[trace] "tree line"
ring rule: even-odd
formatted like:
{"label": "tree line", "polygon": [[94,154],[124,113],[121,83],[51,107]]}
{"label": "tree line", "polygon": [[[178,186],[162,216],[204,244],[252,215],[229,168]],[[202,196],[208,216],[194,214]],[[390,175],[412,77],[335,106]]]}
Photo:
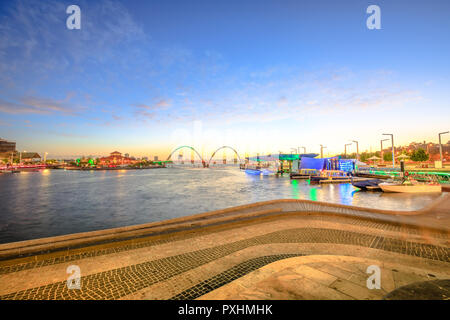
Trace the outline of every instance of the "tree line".
{"label": "tree line", "polygon": [[[416,150],[415,150],[410,153],[405,152],[401,153],[408,156],[410,160],[417,162],[428,161],[430,157],[430,156],[424,149],[420,148]],[[375,152],[364,152],[360,154],[360,161],[365,162],[367,162],[369,158],[370,158],[374,156],[381,158],[380,150]],[[339,156],[343,159],[356,159],[356,153],[353,153],[349,154],[340,154]],[[384,152],[383,156],[383,160],[387,162],[392,161],[392,153],[390,152]]]}

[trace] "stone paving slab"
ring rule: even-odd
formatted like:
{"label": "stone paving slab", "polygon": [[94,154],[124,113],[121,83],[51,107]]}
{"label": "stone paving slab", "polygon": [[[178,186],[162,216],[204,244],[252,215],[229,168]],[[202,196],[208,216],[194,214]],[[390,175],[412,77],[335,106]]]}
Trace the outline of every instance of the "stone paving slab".
{"label": "stone paving slab", "polygon": [[390,293],[383,298],[386,300],[450,300],[450,278],[445,280],[437,280],[417,282],[412,283],[399,288]]}
{"label": "stone paving slab", "polygon": [[[200,300],[231,300],[240,299],[244,300],[275,299],[289,300],[296,299],[328,299],[349,300],[353,299],[362,300],[380,300],[389,292],[401,286],[395,285],[393,279],[389,277],[381,277],[381,289],[369,289],[366,284],[367,279],[369,275],[365,272],[361,272],[361,266],[379,265],[379,261],[369,259],[346,256],[326,255],[319,256],[313,255],[290,258],[269,264],[256,271],[251,272],[205,294],[201,295],[202,291],[198,289],[190,288],[173,298],[180,298],[190,294],[189,298],[196,298]],[[413,279],[409,282],[429,280],[430,276],[423,270],[407,266],[383,262],[380,266],[381,274],[390,274],[392,270],[406,278]],[[448,278],[450,274],[447,269],[447,273],[436,273],[432,278],[442,280]],[[200,287],[206,283],[211,283],[210,279],[203,282]],[[215,279],[221,276],[216,274]]]}
{"label": "stone paving slab", "polygon": [[[337,256],[334,261],[337,262],[341,261],[339,255],[345,255],[347,259],[352,256],[356,256],[369,259],[381,267],[386,263],[397,264],[408,266],[418,266],[424,270],[435,275],[439,274],[448,267],[447,263],[431,260],[425,260],[417,257],[398,254],[370,248],[364,248],[353,245],[325,244],[317,243],[288,243],[276,244],[272,243],[248,248],[229,255],[188,271],[179,275],[172,277],[166,281],[157,283],[137,292],[121,298],[122,299],[149,299],[154,300],[169,299],[181,292],[190,288],[201,282],[225,271],[242,262],[261,256],[276,255],[281,253],[299,255],[305,255],[304,259],[308,258],[312,262],[317,260],[319,264],[322,264],[322,260],[313,257],[332,256]],[[367,267],[365,264],[361,265],[357,262],[356,266],[365,272]],[[388,273],[384,272],[382,278]],[[258,270],[253,272],[257,274]]]}

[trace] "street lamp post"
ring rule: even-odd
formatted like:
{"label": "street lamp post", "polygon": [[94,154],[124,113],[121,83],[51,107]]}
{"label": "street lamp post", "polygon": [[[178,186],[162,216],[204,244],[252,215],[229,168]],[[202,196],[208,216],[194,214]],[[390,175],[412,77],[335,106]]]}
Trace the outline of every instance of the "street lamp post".
{"label": "street lamp post", "polygon": [[323,149],[328,147],[321,145],[320,144],[321,148],[321,158],[323,158]]}
{"label": "street lamp post", "polygon": [[303,148],[305,155],[306,153],[306,148],[304,147],[300,147],[298,148]]}
{"label": "street lamp post", "polygon": [[357,151],[357,156],[356,160],[359,161],[359,145],[358,141],[352,140],[352,142],[356,143]]}
{"label": "street lamp post", "polygon": [[[19,164],[21,164],[22,154],[22,152],[19,152]],[[26,150],[22,151],[25,152],[26,152]]]}
{"label": "street lamp post", "polygon": [[351,143],[347,143],[349,144],[345,144],[345,154],[344,152],[346,158],[347,155],[347,151],[346,150],[347,146],[351,145]]}
{"label": "street lamp post", "polygon": [[384,134],[384,133],[381,135],[391,136],[392,148],[392,155],[393,169],[395,166],[395,156],[394,141],[393,134]]}
{"label": "street lamp post", "polygon": [[443,132],[439,133],[439,141],[440,155],[440,159],[442,165],[443,162],[442,148],[441,139],[441,135],[446,134],[450,133],[449,132],[448,130],[447,132]]}
{"label": "street lamp post", "polygon": [[382,161],[384,162],[383,151],[383,141],[387,141],[390,139],[384,139],[380,140],[381,142],[381,147],[380,156]]}

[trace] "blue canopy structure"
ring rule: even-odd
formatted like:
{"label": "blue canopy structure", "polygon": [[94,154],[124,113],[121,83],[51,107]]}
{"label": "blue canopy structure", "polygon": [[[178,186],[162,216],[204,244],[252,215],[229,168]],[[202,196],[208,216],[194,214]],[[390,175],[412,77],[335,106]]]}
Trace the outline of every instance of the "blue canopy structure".
{"label": "blue canopy structure", "polygon": [[301,159],[300,168],[301,169],[309,169],[324,170],[326,167],[326,162],[327,158],[310,158],[306,157]]}
{"label": "blue canopy structure", "polygon": [[345,171],[346,172],[350,172],[354,170],[355,168],[355,164],[356,160],[354,159],[339,159],[339,170]]}
{"label": "blue canopy structure", "polygon": [[353,159],[340,159],[340,157],[333,157],[329,158],[302,158],[301,160],[300,169],[305,169],[328,170],[340,170],[350,172],[354,170],[354,166],[355,160]]}

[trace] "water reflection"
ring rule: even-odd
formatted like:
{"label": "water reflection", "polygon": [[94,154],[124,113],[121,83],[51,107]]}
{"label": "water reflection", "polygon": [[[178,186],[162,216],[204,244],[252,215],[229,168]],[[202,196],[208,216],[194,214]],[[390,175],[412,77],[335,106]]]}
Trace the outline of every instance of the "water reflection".
{"label": "water reflection", "polygon": [[299,198],[299,193],[298,182],[297,180],[293,180],[291,181],[292,191],[292,198],[297,199]]}
{"label": "water reflection", "polygon": [[317,201],[317,189],[315,188],[310,188],[310,192],[309,197],[310,195],[310,200]]}
{"label": "water reflection", "polygon": [[384,209],[412,210],[424,207],[439,195],[420,195],[386,194],[379,192],[356,192],[350,184],[330,185],[310,185],[309,181],[291,180],[287,177],[265,177],[246,175],[237,168],[222,168],[206,169],[172,168],[168,169],[121,171],[90,171],[86,172],[57,170],[41,172],[0,175],[0,242],[6,242],[123,226],[163,220],[186,215],[256,202],[284,198],[313,200]]}
{"label": "water reflection", "polygon": [[339,187],[340,203],[348,205],[351,205],[353,202],[354,189],[352,185],[350,184],[340,184],[335,186]]}

